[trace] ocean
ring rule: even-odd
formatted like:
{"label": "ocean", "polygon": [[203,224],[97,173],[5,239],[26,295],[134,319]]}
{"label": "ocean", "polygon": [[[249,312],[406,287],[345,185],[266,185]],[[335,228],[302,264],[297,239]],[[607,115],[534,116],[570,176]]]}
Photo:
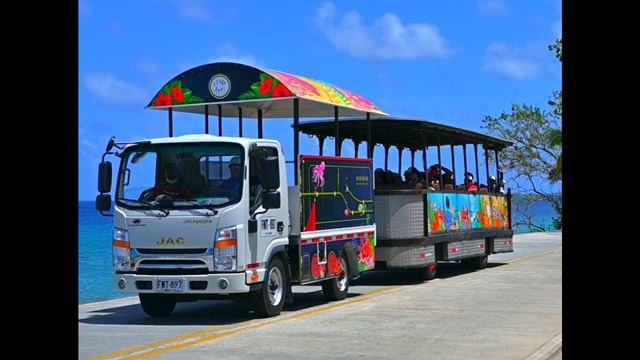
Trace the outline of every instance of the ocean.
{"label": "ocean", "polygon": [[[85,303],[131,296],[134,294],[119,294],[112,289],[112,277],[113,273],[112,256],[112,234],[113,218],[101,216],[95,209],[94,201],[81,201],[78,208],[79,224],[79,303]],[[549,227],[552,223],[553,209],[548,202],[539,202],[532,206],[533,217],[535,221],[545,224]],[[520,228],[516,232],[528,232],[528,229]]]}

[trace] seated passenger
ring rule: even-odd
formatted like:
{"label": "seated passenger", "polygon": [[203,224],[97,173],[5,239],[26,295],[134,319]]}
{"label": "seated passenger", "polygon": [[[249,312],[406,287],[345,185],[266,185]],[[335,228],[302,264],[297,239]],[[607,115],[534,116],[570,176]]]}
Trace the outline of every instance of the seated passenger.
{"label": "seated passenger", "polygon": [[439,180],[435,179],[432,179],[429,185],[429,190],[438,190],[440,189],[440,185]]}
{"label": "seated passenger", "polygon": [[472,173],[466,171],[465,176],[465,182],[464,186],[466,186],[467,191],[471,191],[476,192],[479,190],[478,185],[477,183],[474,183],[474,177]]}
{"label": "seated passenger", "polygon": [[159,182],[153,191],[153,199],[162,194],[168,195],[174,198],[193,199],[191,188],[185,184],[183,180],[178,177],[178,169],[176,164],[172,163],[166,163],[163,168],[164,176],[163,180]]}
{"label": "seated passenger", "polygon": [[182,172],[184,183],[192,189],[194,196],[205,196],[208,192],[208,186],[206,177],[201,173],[199,160],[194,157],[193,153],[181,153],[177,155],[182,164]]}
{"label": "seated passenger", "polygon": [[404,173],[406,181],[405,180],[405,185],[407,185],[412,189],[416,190],[425,188],[424,187],[422,183],[423,182],[420,182],[418,170],[414,167],[409,167]]}

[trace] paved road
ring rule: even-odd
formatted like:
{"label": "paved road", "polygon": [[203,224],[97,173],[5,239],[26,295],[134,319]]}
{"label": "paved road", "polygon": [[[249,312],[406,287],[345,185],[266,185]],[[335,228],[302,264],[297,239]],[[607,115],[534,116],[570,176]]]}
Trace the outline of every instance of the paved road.
{"label": "paved road", "polygon": [[325,302],[319,286],[294,287],[294,304],[288,305],[280,316],[267,319],[256,318],[248,303],[228,301],[203,301],[195,303],[179,303],[171,318],[151,319],[142,312],[136,297],[80,305],[79,310],[79,355],[81,359],[94,358],[108,359],[123,358],[199,359],[243,359],[254,356],[266,359],[300,359],[355,358],[512,359],[538,358],[547,353],[561,357],[561,312],[561,258],[562,233],[556,232],[519,235],[514,237],[515,252],[490,256],[488,269],[473,272],[458,264],[440,264],[437,279],[422,284],[405,272],[367,272],[351,289],[347,300],[339,302]]}

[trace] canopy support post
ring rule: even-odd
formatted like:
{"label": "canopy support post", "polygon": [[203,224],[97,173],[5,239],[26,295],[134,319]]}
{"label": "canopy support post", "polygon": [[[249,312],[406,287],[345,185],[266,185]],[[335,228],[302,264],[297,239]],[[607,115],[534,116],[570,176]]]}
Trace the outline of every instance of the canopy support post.
{"label": "canopy support post", "polygon": [[299,145],[299,98],[293,98],[293,117],[294,117],[293,121],[294,141],[294,158],[293,162],[294,166],[294,185],[298,185],[298,176],[299,178],[298,169]]}
{"label": "canopy support post", "polygon": [[415,154],[416,150],[414,149],[409,150],[411,151],[411,167],[416,167],[414,166],[415,160]]}
{"label": "canopy support post", "polygon": [[[477,145],[479,144],[474,144],[475,163],[476,174],[478,178],[477,180],[478,184],[482,183],[480,182],[479,169],[478,158]],[[488,184],[488,178],[487,180],[487,186]]]}
{"label": "canopy support post", "polygon": [[371,135],[371,124],[370,113],[368,112],[366,113],[367,127],[367,158],[369,159],[373,159],[373,147]]}
{"label": "canopy support post", "polygon": [[386,145],[384,145],[385,159],[385,171],[388,171],[388,160],[389,150],[390,146]]}
{"label": "canopy support post", "polygon": [[242,119],[243,121],[242,114],[242,108],[240,107],[238,107],[238,112],[239,120],[238,124],[239,128],[239,137],[243,137],[243,124]]}
{"label": "canopy support post", "polygon": [[[483,145],[483,149],[485,154],[485,162],[487,181],[487,187],[489,184],[490,175],[489,170],[489,160],[488,151]],[[492,189],[487,189],[490,190]]]}
{"label": "canopy support post", "polygon": [[423,146],[422,159],[423,167],[424,172],[425,170],[425,177],[427,177],[427,182],[428,180],[427,167],[427,148],[424,144]]}
{"label": "canopy support post", "polygon": [[353,140],[354,145],[355,157],[356,158],[358,158],[358,153],[360,142],[360,141]]}
{"label": "canopy support post", "polygon": [[258,130],[258,138],[263,138],[263,118],[262,109],[258,109],[257,112]]}
{"label": "canopy support post", "polygon": [[223,132],[222,131],[222,105],[219,104],[217,105],[218,109],[218,130],[219,136],[222,136]]}
{"label": "canopy support post", "polygon": [[336,106],[334,106],[334,114],[335,134],[335,156],[339,157],[340,155],[341,157],[341,143],[339,133],[339,108]]}
{"label": "canopy support post", "polygon": [[205,105],[205,133],[208,134],[209,134],[209,110],[208,105]]}
{"label": "canopy support post", "polygon": [[496,149],[494,150],[496,159],[495,158],[496,176],[496,186],[498,190],[500,187],[500,183],[501,177],[500,179],[499,164],[499,151]]}
{"label": "canopy support post", "polygon": [[468,185],[466,180],[467,166],[467,159],[466,148],[466,144],[464,144],[463,147],[464,166],[464,180],[465,190],[469,191],[468,190]]}
{"label": "canopy support post", "polygon": [[318,136],[319,142],[319,155],[322,156],[323,154],[324,140],[325,142],[326,137],[322,136],[320,136],[319,138]]}
{"label": "canopy support post", "polygon": [[444,189],[443,178],[441,160],[441,146],[440,137],[439,134],[437,138],[438,140],[437,154],[438,160],[439,179],[440,185],[440,189]]}
{"label": "canopy support post", "polygon": [[169,129],[169,137],[173,137],[173,112],[172,107],[169,107],[168,111]]}
{"label": "canopy support post", "polygon": [[452,170],[452,178],[454,189],[456,188],[456,180],[455,182],[456,175],[455,164],[454,149],[453,141],[451,145],[450,144],[451,152]]}
{"label": "canopy support post", "polygon": [[397,144],[398,154],[398,173],[401,177],[403,175],[402,172],[402,156],[403,148],[402,148],[398,145]]}

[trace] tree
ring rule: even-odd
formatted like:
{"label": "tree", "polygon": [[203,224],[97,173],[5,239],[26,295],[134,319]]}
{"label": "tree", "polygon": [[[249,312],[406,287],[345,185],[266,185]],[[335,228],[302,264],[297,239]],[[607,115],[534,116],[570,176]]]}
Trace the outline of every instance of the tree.
{"label": "tree", "polygon": [[[521,220],[513,222],[513,226],[524,225],[531,229],[544,230],[540,224],[535,224],[530,210],[534,203],[542,200],[550,202],[555,212],[553,219],[553,228],[562,229],[562,196],[561,192],[554,191],[554,185],[562,181],[562,132],[561,128],[562,112],[562,91],[554,91],[548,104],[553,108],[549,111],[524,104],[520,105],[513,104],[510,113],[502,112],[499,117],[485,116],[483,127],[500,137],[513,141],[514,145],[505,149],[501,155],[501,162],[505,168],[516,176],[511,179],[515,184],[513,190],[521,195],[514,209],[521,214]],[[556,51],[556,56],[561,62],[562,50],[562,40],[558,39],[549,49]]]}

